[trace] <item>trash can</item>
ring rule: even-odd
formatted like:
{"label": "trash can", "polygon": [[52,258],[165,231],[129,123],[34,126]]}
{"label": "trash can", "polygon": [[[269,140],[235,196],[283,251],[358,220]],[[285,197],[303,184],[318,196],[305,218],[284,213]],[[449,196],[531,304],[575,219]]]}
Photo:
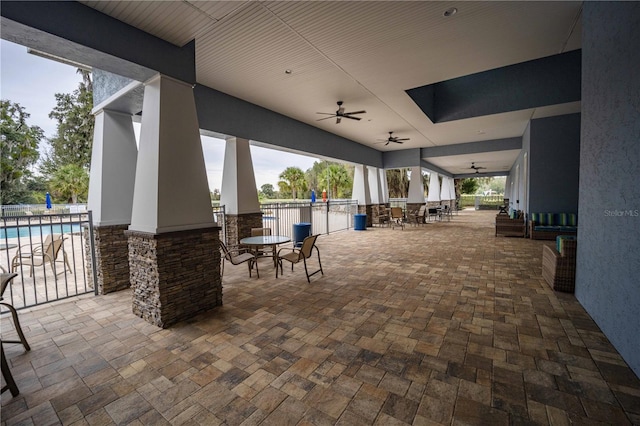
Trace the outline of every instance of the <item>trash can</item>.
{"label": "trash can", "polygon": [[355,214],[354,217],[354,230],[358,231],[365,230],[366,230],[367,215],[365,214]]}
{"label": "trash can", "polygon": [[311,223],[303,222],[301,223],[297,223],[293,224],[293,243],[295,247],[301,246],[305,238],[311,235]]}

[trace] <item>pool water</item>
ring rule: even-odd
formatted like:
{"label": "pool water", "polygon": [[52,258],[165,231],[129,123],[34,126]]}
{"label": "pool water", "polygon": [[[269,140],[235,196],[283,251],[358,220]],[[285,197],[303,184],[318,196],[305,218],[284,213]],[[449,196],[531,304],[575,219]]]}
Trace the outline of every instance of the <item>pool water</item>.
{"label": "pool water", "polygon": [[74,232],[78,232],[82,229],[80,224],[47,224],[45,225],[37,225],[14,227],[8,227],[0,229],[0,239],[7,239],[20,237],[21,238],[36,237],[45,236],[51,234],[61,234]]}

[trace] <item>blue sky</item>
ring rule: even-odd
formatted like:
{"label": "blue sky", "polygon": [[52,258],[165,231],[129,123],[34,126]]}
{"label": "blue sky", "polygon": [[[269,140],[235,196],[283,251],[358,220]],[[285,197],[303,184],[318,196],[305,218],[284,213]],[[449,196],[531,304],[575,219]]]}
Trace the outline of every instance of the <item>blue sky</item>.
{"label": "blue sky", "polygon": [[[55,106],[55,93],[71,93],[78,87],[81,77],[73,67],[28,54],[25,47],[3,40],[0,43],[0,97],[20,104],[30,116],[27,122],[31,125],[36,125],[42,128],[47,138],[53,137],[56,130],[55,122],[47,116]],[[286,167],[296,166],[306,171],[319,159],[270,149],[252,146],[251,150],[257,188],[268,182],[277,189],[278,176]],[[224,141],[214,138],[202,137],[202,142],[210,190],[221,189],[223,157],[224,158]]]}

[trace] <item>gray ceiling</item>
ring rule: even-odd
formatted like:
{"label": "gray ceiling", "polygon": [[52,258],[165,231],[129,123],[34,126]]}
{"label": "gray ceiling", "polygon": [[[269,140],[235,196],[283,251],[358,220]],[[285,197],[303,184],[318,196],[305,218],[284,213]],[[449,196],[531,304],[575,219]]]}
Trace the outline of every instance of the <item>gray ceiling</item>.
{"label": "gray ceiling", "polygon": [[[82,1],[88,6],[178,46],[195,40],[196,82],[381,151],[434,147],[488,140],[521,137],[530,119],[580,111],[580,101],[549,105],[434,124],[405,92],[409,89],[579,49],[581,28],[580,21],[582,2],[512,1],[508,2],[348,1],[228,1]],[[471,162],[482,163],[488,172],[509,170],[519,152],[512,150],[425,158],[429,162],[453,174],[467,173]],[[343,120],[339,125],[332,119],[320,121],[318,112],[334,112],[340,99],[347,111],[366,110],[361,121]],[[379,143],[391,130],[395,136],[411,139],[401,145]],[[445,17],[443,12],[452,7],[458,8],[453,16]]]}

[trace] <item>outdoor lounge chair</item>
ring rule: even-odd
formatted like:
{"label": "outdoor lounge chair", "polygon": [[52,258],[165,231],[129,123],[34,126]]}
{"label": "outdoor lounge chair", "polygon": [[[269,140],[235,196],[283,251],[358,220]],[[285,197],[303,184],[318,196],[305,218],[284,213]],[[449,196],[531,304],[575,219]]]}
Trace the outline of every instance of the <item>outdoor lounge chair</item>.
{"label": "outdoor lounge chair", "polygon": [[[29,268],[29,276],[33,277],[33,268],[37,266],[44,266],[48,263],[53,270],[55,275],[59,275],[56,272],[56,263],[63,263],[64,267],[61,273],[66,271],[66,267],[72,273],[68,258],[63,246],[65,237],[59,234],[49,234],[46,238],[43,244],[37,244],[33,246],[30,244],[23,245],[17,251],[11,262],[11,271],[16,272],[21,265]],[[63,260],[57,260],[60,252],[62,252]]]}
{"label": "outdoor lounge chair", "polygon": [[[293,265],[302,261],[304,264],[307,280],[310,284],[310,276],[320,272],[323,276],[323,272],[321,263],[319,250],[315,244],[318,235],[311,235],[304,239],[300,248],[283,248],[278,251],[277,255],[276,278],[278,277],[278,266],[280,269],[280,273],[283,273],[282,261],[285,260],[291,262],[293,272]],[[314,247],[316,251],[318,258],[319,269],[311,273],[309,273],[307,265],[307,260],[311,257]],[[281,254],[284,251],[289,251],[289,253]]]}
{"label": "outdoor lounge chair", "polygon": [[220,240],[220,248],[223,254],[223,259],[221,267],[221,279],[224,273],[224,266],[225,260],[234,265],[238,265],[246,262],[248,263],[249,275],[252,276],[252,271],[254,264],[257,276],[259,279],[259,273],[257,259],[255,254],[250,248],[238,248],[234,247],[230,249]]}

